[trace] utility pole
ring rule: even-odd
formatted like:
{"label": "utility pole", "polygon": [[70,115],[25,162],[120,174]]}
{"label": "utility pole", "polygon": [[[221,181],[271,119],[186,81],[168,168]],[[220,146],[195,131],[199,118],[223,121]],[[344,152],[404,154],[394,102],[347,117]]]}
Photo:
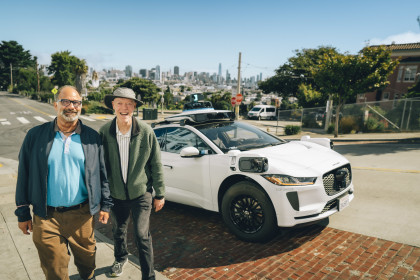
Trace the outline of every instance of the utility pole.
{"label": "utility pole", "polygon": [[[238,79],[237,90],[237,94],[240,94],[241,77],[240,73],[241,71],[241,52],[239,52],[239,56],[238,69]],[[237,103],[235,106],[235,119],[239,119],[239,106]]]}
{"label": "utility pole", "polygon": [[11,86],[11,90],[13,93],[13,84],[12,69],[12,63],[10,63],[10,72]]}

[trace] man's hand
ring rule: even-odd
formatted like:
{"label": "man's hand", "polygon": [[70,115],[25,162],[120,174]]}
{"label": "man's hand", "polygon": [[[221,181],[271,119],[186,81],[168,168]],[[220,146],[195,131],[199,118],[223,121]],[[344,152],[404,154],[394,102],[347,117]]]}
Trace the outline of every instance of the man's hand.
{"label": "man's hand", "polygon": [[155,212],[156,212],[160,211],[163,207],[165,203],[165,199],[163,198],[159,200],[158,199],[154,199],[153,206],[155,208]]}
{"label": "man's hand", "polygon": [[101,222],[103,224],[107,224],[109,217],[109,213],[104,211],[100,211],[99,214],[99,222]]}
{"label": "man's hand", "polygon": [[33,226],[32,228],[32,220],[27,220],[29,221],[22,222],[18,222],[18,226],[19,228],[24,234],[29,235],[32,230]]}

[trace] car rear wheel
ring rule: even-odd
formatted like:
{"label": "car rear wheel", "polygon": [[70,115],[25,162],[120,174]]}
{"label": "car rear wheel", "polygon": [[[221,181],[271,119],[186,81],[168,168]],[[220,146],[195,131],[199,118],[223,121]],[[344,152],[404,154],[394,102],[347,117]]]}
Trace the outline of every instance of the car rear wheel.
{"label": "car rear wheel", "polygon": [[243,181],[235,184],[230,188],[228,189],[223,198],[221,208],[223,219],[228,227],[239,239],[250,242],[267,242],[277,233],[277,224],[275,212],[271,202],[267,195],[254,184],[249,182]]}

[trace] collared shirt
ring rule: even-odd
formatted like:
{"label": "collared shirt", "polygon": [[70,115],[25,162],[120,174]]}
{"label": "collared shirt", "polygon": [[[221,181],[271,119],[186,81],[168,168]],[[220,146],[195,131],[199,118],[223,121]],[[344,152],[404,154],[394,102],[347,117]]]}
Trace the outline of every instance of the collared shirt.
{"label": "collared shirt", "polygon": [[88,196],[87,189],[85,183],[85,158],[80,139],[81,127],[79,122],[74,132],[67,137],[59,130],[57,123],[54,124],[55,137],[48,159],[48,177],[47,200],[47,205],[57,207],[62,206],[67,207],[79,204],[87,200]]}
{"label": "collared shirt", "polygon": [[121,171],[124,183],[128,182],[127,181],[128,166],[129,158],[129,147],[131,135],[131,131],[132,127],[131,125],[130,128],[127,133],[123,134],[121,132],[118,127],[118,122],[116,125],[116,136],[119,150],[120,158]]}

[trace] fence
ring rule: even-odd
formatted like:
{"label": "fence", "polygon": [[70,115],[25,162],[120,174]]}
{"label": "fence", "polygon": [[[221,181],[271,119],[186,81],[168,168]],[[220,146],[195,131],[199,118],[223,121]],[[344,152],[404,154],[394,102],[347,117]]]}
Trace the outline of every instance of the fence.
{"label": "fence", "polygon": [[[403,99],[383,101],[349,104],[344,105],[339,114],[339,133],[345,133],[370,132],[391,132],[414,131],[420,131],[420,98],[411,98],[409,99]],[[336,111],[336,107],[333,107],[330,120],[327,119],[326,107],[319,107],[315,108],[310,108],[278,111],[278,117],[279,121],[288,122],[291,124],[299,125],[305,128],[315,128],[328,130],[329,132],[333,131],[335,122]]]}

